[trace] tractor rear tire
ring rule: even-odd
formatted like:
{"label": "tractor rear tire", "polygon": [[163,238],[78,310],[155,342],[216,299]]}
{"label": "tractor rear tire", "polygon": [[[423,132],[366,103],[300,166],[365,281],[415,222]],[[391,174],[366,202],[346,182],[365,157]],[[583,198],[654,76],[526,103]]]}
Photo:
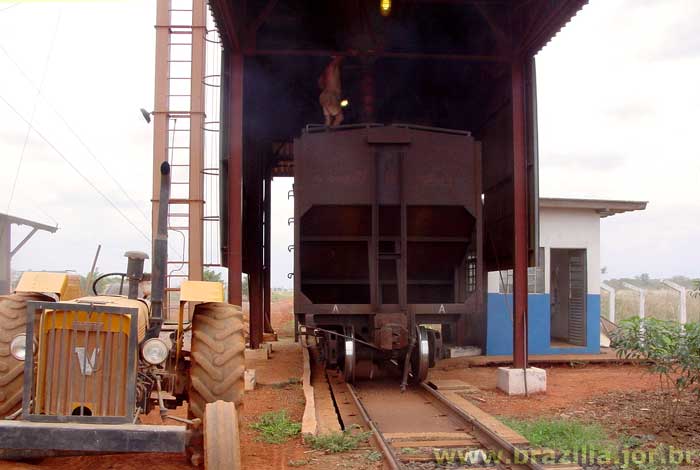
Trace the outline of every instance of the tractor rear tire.
{"label": "tractor rear tire", "polygon": [[46,296],[41,294],[27,293],[19,293],[0,297],[0,420],[16,411],[20,408],[22,400],[24,362],[16,359],[10,354],[10,342],[18,335],[26,332],[26,302],[33,300],[37,301],[50,299]]}
{"label": "tractor rear tire", "polygon": [[204,470],[241,470],[241,455],[237,412],[234,403],[221,401],[206,404],[203,424],[204,428]]}
{"label": "tractor rear tire", "polygon": [[189,414],[191,418],[204,419],[206,405],[220,400],[233,403],[237,408],[243,403],[245,360],[244,356],[245,346],[243,318],[240,307],[222,303],[211,302],[197,305],[194,312],[191,349],[191,362],[189,376]]}

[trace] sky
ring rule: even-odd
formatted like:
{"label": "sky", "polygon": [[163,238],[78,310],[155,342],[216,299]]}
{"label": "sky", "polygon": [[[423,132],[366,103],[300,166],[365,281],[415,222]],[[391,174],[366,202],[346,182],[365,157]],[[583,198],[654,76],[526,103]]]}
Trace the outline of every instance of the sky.
{"label": "sky", "polygon": [[693,0],[592,0],[537,57],[538,102],[540,149],[540,195],[555,197],[583,197],[650,201],[645,211],[612,216],[601,220],[601,266],[607,267],[606,279],[648,273],[655,277],[682,275],[697,277],[700,266],[700,150],[697,144],[700,101],[700,31],[697,27],[700,17],[700,2]]}
{"label": "sky", "polygon": [[[149,251],[152,141],[152,128],[142,117],[138,108],[153,109],[155,0],[131,0],[76,2],[0,2],[0,211],[60,227],[55,234],[40,232],[13,258],[13,270],[71,270],[88,272],[98,244],[102,245],[98,267],[101,272],[125,270],[125,250]],[[693,0],[593,0],[537,56],[540,157],[540,195],[551,197],[580,197],[650,201],[647,210],[603,219],[601,225],[601,265],[607,267],[606,277],[632,276],[645,272],[657,278],[680,274],[698,278],[700,226],[700,157],[696,138],[700,105],[700,2]],[[273,287],[289,287],[293,261],[287,249],[294,235],[286,220],[293,215],[293,200],[287,199],[291,179],[276,179],[273,185]],[[29,230],[25,227],[12,228],[15,243]]]}

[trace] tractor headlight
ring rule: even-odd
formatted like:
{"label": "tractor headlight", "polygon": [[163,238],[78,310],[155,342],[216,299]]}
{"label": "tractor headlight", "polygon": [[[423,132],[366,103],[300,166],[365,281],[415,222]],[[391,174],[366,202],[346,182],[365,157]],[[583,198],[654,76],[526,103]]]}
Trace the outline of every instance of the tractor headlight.
{"label": "tractor headlight", "polygon": [[157,338],[153,338],[144,342],[141,350],[143,359],[150,364],[155,365],[162,364],[167,358],[169,354],[169,348],[164,341]]}
{"label": "tractor headlight", "polygon": [[26,334],[20,334],[13,338],[10,344],[10,352],[13,357],[19,361],[24,361],[26,357]]}

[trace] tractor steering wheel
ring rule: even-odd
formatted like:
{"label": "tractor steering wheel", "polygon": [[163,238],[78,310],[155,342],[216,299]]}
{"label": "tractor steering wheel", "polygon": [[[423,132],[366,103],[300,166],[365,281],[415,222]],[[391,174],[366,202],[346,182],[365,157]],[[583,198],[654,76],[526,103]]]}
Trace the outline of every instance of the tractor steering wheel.
{"label": "tractor steering wheel", "polygon": [[98,276],[93,282],[92,285],[92,290],[95,295],[104,295],[97,292],[97,284],[104,279],[108,277],[116,276],[120,276],[120,282],[119,293],[116,295],[122,295],[123,290],[125,282],[124,282],[127,277],[127,273],[109,273]]}

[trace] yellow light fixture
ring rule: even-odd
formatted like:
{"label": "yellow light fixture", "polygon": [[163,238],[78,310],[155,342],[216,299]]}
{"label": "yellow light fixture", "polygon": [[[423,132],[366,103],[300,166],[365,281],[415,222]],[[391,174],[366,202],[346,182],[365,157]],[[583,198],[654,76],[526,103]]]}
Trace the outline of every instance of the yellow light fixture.
{"label": "yellow light fixture", "polygon": [[380,11],[381,15],[385,17],[390,15],[391,11],[392,4],[391,0],[380,0]]}
{"label": "yellow light fixture", "polygon": [[346,99],[342,99],[340,103],[340,106],[344,108],[348,106],[349,105],[349,101]]}

